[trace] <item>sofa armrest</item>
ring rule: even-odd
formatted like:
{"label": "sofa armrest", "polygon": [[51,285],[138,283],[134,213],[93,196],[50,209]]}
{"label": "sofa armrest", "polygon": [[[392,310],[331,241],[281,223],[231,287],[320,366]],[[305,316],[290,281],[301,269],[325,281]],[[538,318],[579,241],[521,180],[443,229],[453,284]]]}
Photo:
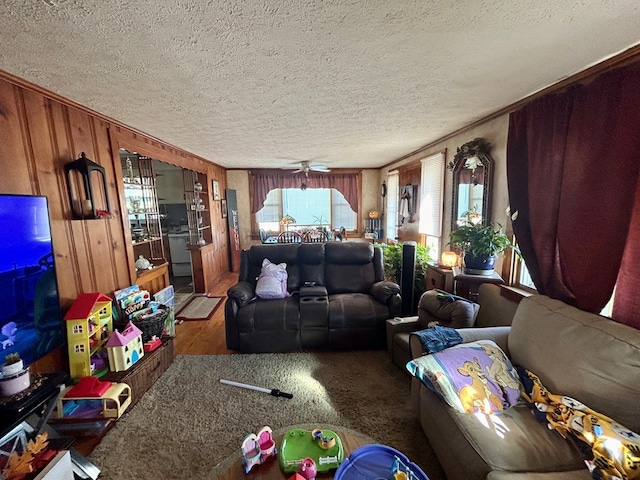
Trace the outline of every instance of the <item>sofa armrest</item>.
{"label": "sofa armrest", "polygon": [[255,288],[251,283],[247,282],[240,282],[230,287],[227,291],[227,296],[238,304],[239,307],[243,307],[249,303],[254,299],[255,295]]}
{"label": "sofa armrest", "polygon": [[400,286],[394,282],[386,281],[381,281],[373,284],[370,289],[369,294],[375,298],[379,303],[387,304],[390,299],[395,295],[400,295]]}
{"label": "sofa armrest", "polygon": [[387,349],[390,354],[392,354],[393,348],[393,338],[396,333],[408,333],[419,329],[418,316],[413,316],[411,317],[396,317],[386,320],[386,331]]}
{"label": "sofa armrest", "polygon": [[[479,340],[493,340],[509,357],[508,346],[508,336],[511,328],[507,326],[501,327],[468,328],[456,329],[463,339],[463,343],[467,343]],[[423,350],[422,345],[418,336],[412,335],[410,338],[410,346],[412,358],[416,358],[425,354]]]}

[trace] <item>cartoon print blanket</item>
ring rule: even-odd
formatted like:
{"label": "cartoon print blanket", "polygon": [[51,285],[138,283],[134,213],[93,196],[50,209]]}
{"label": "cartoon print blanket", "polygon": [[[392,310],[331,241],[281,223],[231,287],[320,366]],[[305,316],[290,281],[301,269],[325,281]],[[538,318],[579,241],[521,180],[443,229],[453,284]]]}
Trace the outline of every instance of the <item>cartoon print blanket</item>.
{"label": "cartoon print blanket", "polygon": [[548,421],[548,427],[557,431],[564,437],[571,435],[589,446],[593,458],[585,461],[595,480],[625,479],[640,479],[640,436],[604,415],[594,411],[578,401],[566,396],[550,393],[535,374],[521,367],[517,367],[523,387],[522,394],[540,421]]}

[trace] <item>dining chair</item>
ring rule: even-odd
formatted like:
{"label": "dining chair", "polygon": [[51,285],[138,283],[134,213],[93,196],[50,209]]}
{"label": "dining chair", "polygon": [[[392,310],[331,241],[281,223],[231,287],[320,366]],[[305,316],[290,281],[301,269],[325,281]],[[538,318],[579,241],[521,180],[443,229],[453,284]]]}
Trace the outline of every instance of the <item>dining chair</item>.
{"label": "dining chair", "polygon": [[280,233],[277,238],[277,243],[302,243],[302,236],[298,232],[294,231],[286,231]]}

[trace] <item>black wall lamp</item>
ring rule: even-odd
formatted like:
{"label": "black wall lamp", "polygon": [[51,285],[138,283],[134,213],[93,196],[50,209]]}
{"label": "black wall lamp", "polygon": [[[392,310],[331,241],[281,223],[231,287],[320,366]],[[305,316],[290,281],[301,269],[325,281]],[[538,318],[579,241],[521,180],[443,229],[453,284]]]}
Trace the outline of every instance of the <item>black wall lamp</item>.
{"label": "black wall lamp", "polygon": [[[69,199],[72,210],[72,215],[74,219],[89,219],[110,218],[111,216],[106,184],[105,169],[98,164],[87,158],[83,151],[79,158],[66,164],[65,169]],[[98,185],[101,190],[94,192],[93,186]]]}

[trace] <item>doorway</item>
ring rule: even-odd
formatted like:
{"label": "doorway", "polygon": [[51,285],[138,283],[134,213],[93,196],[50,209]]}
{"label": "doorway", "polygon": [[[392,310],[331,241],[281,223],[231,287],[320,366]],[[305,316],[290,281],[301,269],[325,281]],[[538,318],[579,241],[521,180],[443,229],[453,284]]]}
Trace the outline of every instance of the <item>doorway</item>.
{"label": "doorway", "polygon": [[156,181],[159,209],[162,221],[162,231],[165,238],[164,244],[169,265],[169,271],[170,283],[174,286],[176,311],[185,303],[194,292],[193,271],[191,263],[191,257],[188,247],[189,243],[188,218],[183,177],[183,168],[157,160],[153,160],[153,165],[156,176]]}

